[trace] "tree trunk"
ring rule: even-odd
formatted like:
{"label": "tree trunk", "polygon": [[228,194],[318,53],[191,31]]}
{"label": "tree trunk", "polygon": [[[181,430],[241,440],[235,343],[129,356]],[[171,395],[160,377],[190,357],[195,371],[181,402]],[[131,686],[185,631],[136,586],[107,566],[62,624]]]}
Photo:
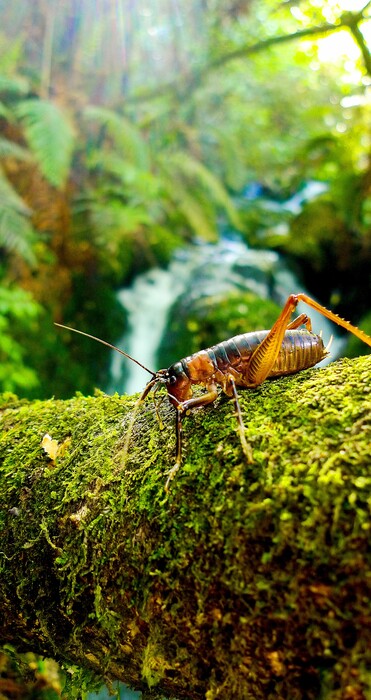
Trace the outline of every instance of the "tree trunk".
{"label": "tree trunk", "polygon": [[[137,689],[148,689],[152,698],[260,700],[365,700],[370,690],[365,669],[370,659],[370,571],[369,532],[371,413],[371,358],[367,356],[265,383],[256,390],[240,392],[247,439],[253,451],[253,463],[247,463],[241,449],[231,402],[221,399],[212,406],[194,411],[184,421],[183,465],[165,494],[166,474],[174,462],[174,410],[164,401],[160,408],[166,428],[160,432],[151,400],[144,402],[133,420],[134,397],[102,396],[28,403],[8,395],[1,398],[0,477],[0,620],[3,642],[97,671],[104,678],[119,679]],[[125,437],[132,426],[130,448],[125,455]]]}

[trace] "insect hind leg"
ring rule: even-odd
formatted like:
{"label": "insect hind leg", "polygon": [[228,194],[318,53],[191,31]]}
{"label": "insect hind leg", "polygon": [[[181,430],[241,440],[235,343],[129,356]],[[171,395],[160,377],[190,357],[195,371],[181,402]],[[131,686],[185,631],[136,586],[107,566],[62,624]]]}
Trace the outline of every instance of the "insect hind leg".
{"label": "insect hind leg", "polygon": [[312,330],[312,325],[311,320],[308,316],[308,315],[304,313],[300,314],[300,315],[287,325],[286,330],[293,330],[299,328],[303,324],[310,333]]}

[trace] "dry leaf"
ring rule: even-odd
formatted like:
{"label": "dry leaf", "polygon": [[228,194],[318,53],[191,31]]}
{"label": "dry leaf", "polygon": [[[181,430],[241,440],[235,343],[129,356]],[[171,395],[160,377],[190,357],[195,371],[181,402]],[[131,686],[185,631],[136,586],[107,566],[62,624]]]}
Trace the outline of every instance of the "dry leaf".
{"label": "dry leaf", "polygon": [[68,437],[61,443],[53,439],[49,434],[45,434],[41,442],[41,446],[52,461],[55,462],[57,458],[63,456],[70,445],[71,439],[72,438]]}

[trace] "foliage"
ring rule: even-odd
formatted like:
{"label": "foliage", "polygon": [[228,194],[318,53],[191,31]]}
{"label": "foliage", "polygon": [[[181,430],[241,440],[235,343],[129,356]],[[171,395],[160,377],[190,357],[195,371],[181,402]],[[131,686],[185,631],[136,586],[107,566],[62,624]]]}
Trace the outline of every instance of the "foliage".
{"label": "foliage", "polygon": [[[23,339],[34,370],[42,378],[44,366],[50,373],[38,391],[63,393],[62,376],[67,377],[65,386],[86,387],[100,381],[105,363],[91,357],[92,367],[84,366],[78,379],[78,359],[70,365],[72,349],[67,342],[56,361],[59,346],[50,337],[53,317],[97,333],[100,318],[99,334],[114,342],[124,322],[122,315],[110,317],[115,287],[129,283],[135,274],[153,265],[167,265],[175,249],[195,237],[215,241],[222,226],[239,230],[250,245],[278,248],[301,265],[307,287],[348,312],[353,304],[359,313],[367,311],[371,283],[368,279],[370,199],[369,187],[367,75],[371,58],[363,36],[369,8],[345,13],[337,2],[286,2],[204,3],[174,10],[167,0],[159,0],[155,10],[127,0],[96,4],[92,13],[90,0],[23,4],[15,1],[2,8],[3,32],[0,37],[0,247],[4,259],[3,284],[23,286],[45,308],[38,329]],[[258,182],[271,191],[278,204],[310,179],[328,183],[328,191],[298,215],[268,207],[262,202],[247,202],[243,194],[247,183]],[[337,60],[325,48],[337,41]],[[37,340],[41,331],[47,342],[39,349]],[[97,295],[110,304],[103,312]],[[86,295],[81,295],[81,280],[86,280]]]}
{"label": "foliage", "polygon": [[26,346],[25,339],[36,323],[41,310],[30,294],[20,288],[7,288],[0,286],[0,391],[18,391],[31,390],[38,386],[39,382],[36,372],[29,367],[29,363],[26,359]]}
{"label": "foliage", "polygon": [[25,137],[38,162],[41,172],[52,185],[59,188],[64,185],[69,174],[72,154],[74,147],[74,135],[73,130],[66,117],[56,105],[51,102],[38,99],[27,99],[19,102],[16,107],[15,114],[22,122]]}
{"label": "foliage", "polygon": [[356,172],[348,166],[330,185],[328,191],[305,205],[301,213],[292,218],[290,225],[284,231],[272,228],[267,230],[264,235],[266,244],[280,251],[301,267],[304,284],[309,290],[323,299],[324,303],[329,305],[343,315],[356,321],[370,309],[371,281],[369,272],[371,264],[371,229],[369,223],[370,187],[369,182],[371,170]]}
{"label": "foliage", "polygon": [[[37,239],[37,235],[30,220],[31,216],[31,212],[23,200],[17,193],[9,181],[0,171],[0,249],[9,254],[15,254],[28,263],[31,267],[35,265],[36,260],[34,252],[34,245]],[[9,147],[8,142],[4,140],[6,145],[0,143],[0,150],[2,144],[8,156],[20,155],[16,145]]]}

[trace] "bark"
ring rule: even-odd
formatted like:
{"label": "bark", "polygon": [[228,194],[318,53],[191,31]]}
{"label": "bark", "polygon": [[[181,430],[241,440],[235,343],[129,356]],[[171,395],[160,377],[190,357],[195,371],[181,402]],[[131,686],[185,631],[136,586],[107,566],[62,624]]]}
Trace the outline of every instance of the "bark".
{"label": "bark", "polygon": [[[68,401],[27,402],[3,395],[0,404],[0,621],[3,643],[53,657],[66,665],[92,669],[105,678],[121,680],[157,699],[164,695],[181,699],[290,700],[300,699],[365,700],[370,690],[366,667],[370,660],[370,568],[369,533],[371,413],[371,360],[369,356],[265,383],[255,391],[240,391],[247,438],[253,450],[253,463],[247,463],[240,448],[232,402],[221,399],[213,406],[196,410],[184,420],[184,463],[165,495],[164,484],[174,456],[174,410],[164,401],[160,408],[166,427],[160,432],[151,400],[144,403],[132,420],[135,397],[78,396]],[[125,438],[132,423],[130,447],[125,455]],[[46,432],[59,444],[44,440]]]}

